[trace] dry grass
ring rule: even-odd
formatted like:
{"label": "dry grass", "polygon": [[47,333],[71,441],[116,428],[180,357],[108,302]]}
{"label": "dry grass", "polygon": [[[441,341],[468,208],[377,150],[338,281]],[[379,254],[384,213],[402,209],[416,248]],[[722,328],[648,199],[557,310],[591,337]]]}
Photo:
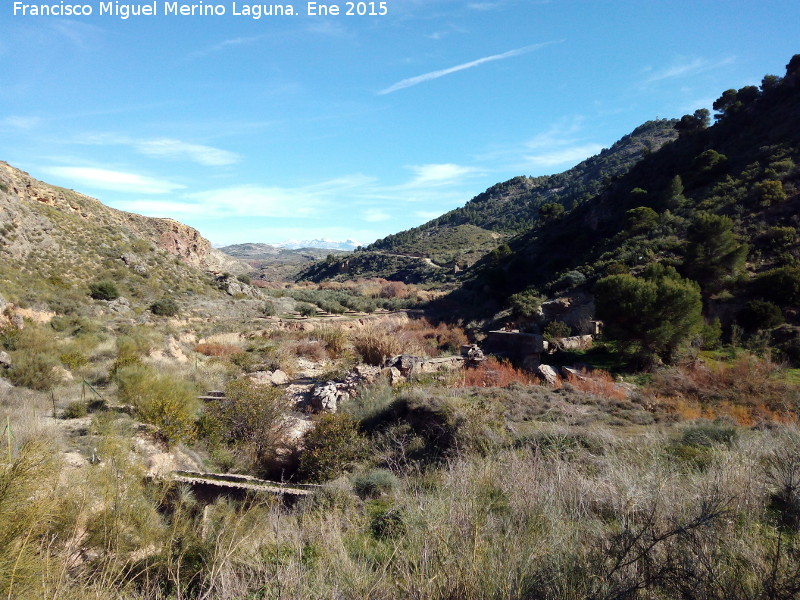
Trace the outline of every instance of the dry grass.
{"label": "dry grass", "polygon": [[374,324],[369,324],[361,329],[351,332],[350,340],[356,351],[364,362],[371,365],[380,366],[387,359],[402,354],[410,354],[421,356],[426,354],[416,338],[399,328]]}
{"label": "dry grass", "polygon": [[732,417],[738,424],[748,426],[765,423],[796,423],[800,414],[800,387],[787,381],[781,374],[780,367],[768,361],[752,356],[744,356],[730,363],[719,363],[705,364],[698,361],[658,373],[648,391],[663,406],[681,418],[690,419],[701,417],[712,419],[723,416]]}
{"label": "dry grass", "polygon": [[426,318],[410,320],[402,329],[416,337],[420,345],[424,347],[432,356],[442,352],[458,354],[462,345],[468,344],[468,339],[462,328],[444,323],[433,326]]}
{"label": "dry grass", "polygon": [[566,380],[574,389],[611,400],[625,400],[627,396],[625,391],[617,386],[612,376],[608,373],[602,370],[588,371],[583,370],[580,375],[569,374]]}
{"label": "dry grass", "polygon": [[242,348],[234,345],[219,343],[201,343],[194,348],[195,352],[211,357],[227,358],[233,355],[243,352]]}
{"label": "dry grass", "polygon": [[538,383],[538,379],[529,372],[516,368],[507,361],[500,361],[492,356],[476,367],[464,370],[463,377],[455,384],[460,387],[506,387],[514,382],[526,385],[532,385]]}

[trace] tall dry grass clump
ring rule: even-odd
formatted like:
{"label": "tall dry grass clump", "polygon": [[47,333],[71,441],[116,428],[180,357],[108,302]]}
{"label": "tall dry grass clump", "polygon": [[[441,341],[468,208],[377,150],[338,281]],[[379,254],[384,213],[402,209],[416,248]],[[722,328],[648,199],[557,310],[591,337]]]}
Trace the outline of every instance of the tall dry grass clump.
{"label": "tall dry grass clump", "polygon": [[455,384],[461,387],[506,387],[514,382],[525,385],[532,385],[539,382],[531,372],[515,368],[509,361],[500,361],[492,356],[475,367],[464,370],[460,379]]}
{"label": "tall dry grass clump", "polygon": [[699,361],[669,369],[656,375],[648,391],[660,399],[661,404],[681,417],[688,418],[704,417],[712,419],[722,416],[732,417],[741,425],[753,425],[761,423],[796,423],[800,414],[800,386],[786,380],[778,365],[748,354],[730,363],[719,363],[705,364]]}
{"label": "tall dry grass clump", "polygon": [[380,366],[389,358],[402,354],[423,355],[422,349],[413,337],[403,333],[399,328],[370,324],[350,333],[350,340],[356,352],[366,364]]}

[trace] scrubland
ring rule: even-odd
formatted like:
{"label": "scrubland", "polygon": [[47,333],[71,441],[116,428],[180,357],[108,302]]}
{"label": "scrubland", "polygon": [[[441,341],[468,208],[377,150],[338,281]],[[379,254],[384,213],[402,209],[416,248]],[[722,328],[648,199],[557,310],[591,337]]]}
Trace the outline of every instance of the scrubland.
{"label": "scrubland", "polygon": [[[256,306],[251,319],[234,322],[155,317],[140,323],[88,314],[57,317],[49,323],[3,329],[1,342],[11,361],[0,396],[4,432],[0,466],[0,591],[7,598],[237,598],[794,598],[800,591],[800,431],[797,427],[799,389],[789,370],[743,350],[710,352],[648,373],[621,377],[598,370],[581,372],[550,386],[494,357],[470,369],[421,375],[392,386],[382,375],[362,386],[332,414],[313,414],[298,398],[302,381],[342,381],[353,367],[404,352],[424,357],[456,353],[467,338],[461,328],[390,315],[308,319],[282,312],[283,292],[277,295],[279,315],[267,316]],[[160,460],[165,465],[323,484],[316,492],[291,503],[279,495],[205,500],[153,467]],[[291,383],[259,386],[244,375],[281,370]],[[197,399],[211,389],[225,390],[224,399]],[[316,425],[290,436],[298,420]]]}

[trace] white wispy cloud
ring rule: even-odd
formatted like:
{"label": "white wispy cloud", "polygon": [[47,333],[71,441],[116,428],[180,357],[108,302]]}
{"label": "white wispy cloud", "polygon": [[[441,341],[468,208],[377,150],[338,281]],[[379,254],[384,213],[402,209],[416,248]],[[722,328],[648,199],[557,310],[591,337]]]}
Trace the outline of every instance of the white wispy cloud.
{"label": "white wispy cloud", "polygon": [[410,167],[414,174],[414,178],[404,185],[410,187],[415,187],[446,184],[461,180],[465,177],[476,173],[478,169],[471,167],[449,163],[442,164],[430,164],[414,166]]}
{"label": "white wispy cloud", "polygon": [[227,39],[192,53],[187,58],[199,58],[231,48],[241,46],[249,45],[257,42],[266,37],[262,35],[260,36],[239,37]]}
{"label": "white wispy cloud", "polygon": [[585,120],[583,116],[578,115],[562,119],[526,140],[510,144],[481,155],[476,158],[484,163],[503,164],[502,168],[507,171],[511,169],[522,171],[532,169],[535,174],[552,173],[556,171],[555,167],[571,167],[602,150],[604,146],[589,138],[583,130]]}
{"label": "white wispy cloud", "polygon": [[382,222],[387,221],[392,219],[392,216],[386,212],[380,209],[372,208],[374,209],[369,209],[363,213],[361,217],[363,221],[370,222]]}
{"label": "white wispy cloud", "polygon": [[233,164],[239,161],[239,156],[232,152],[204,145],[188,143],[173,139],[164,138],[151,140],[143,140],[133,143],[138,151],[147,156],[177,160],[186,159],[205,166],[223,166]]}
{"label": "white wispy cloud", "polygon": [[474,68],[487,63],[511,58],[525,54],[544,47],[556,42],[545,42],[516,49],[510,51],[481,58],[452,67],[427,73],[402,80],[378,92],[382,95],[390,94],[397,91],[468,69]]}
{"label": "white wispy cloud", "polygon": [[0,126],[24,130],[31,129],[37,126],[41,123],[41,118],[34,116],[10,116],[0,120]]}
{"label": "white wispy cloud", "polygon": [[229,217],[304,219],[323,218],[337,207],[337,202],[341,195],[358,195],[359,190],[374,183],[374,179],[360,174],[340,177],[305,186],[292,187],[266,186],[249,184],[220,188],[199,192],[185,193],[176,198],[171,198],[167,201],[153,200],[136,200],[115,204],[120,208],[153,216],[169,216],[176,219],[198,217],[220,218]]}
{"label": "white wispy cloud", "polygon": [[173,160],[187,160],[205,166],[226,166],[236,163],[240,160],[240,156],[233,152],[205,145],[192,143],[170,138],[138,139],[111,133],[97,133],[93,134],[83,134],[76,139],[76,143],[88,145],[121,145],[130,147],[140,154],[155,158]]}
{"label": "white wispy cloud", "polygon": [[713,70],[732,64],[735,60],[732,56],[718,61],[713,61],[703,58],[683,59],[669,67],[654,72],[645,79],[645,83],[652,83],[665,80],[686,77],[708,71]]}
{"label": "white wispy cloud", "polygon": [[81,186],[99,189],[129,193],[148,194],[163,194],[186,188],[183,185],[161,179],[154,178],[138,174],[90,167],[66,166],[56,166],[42,169],[55,177],[62,177]]}
{"label": "white wispy cloud", "polygon": [[583,160],[598,153],[604,148],[601,144],[589,144],[581,145],[558,149],[534,155],[530,155],[524,156],[524,160],[530,165],[534,167],[555,167],[559,165],[568,165],[572,166],[577,164]]}

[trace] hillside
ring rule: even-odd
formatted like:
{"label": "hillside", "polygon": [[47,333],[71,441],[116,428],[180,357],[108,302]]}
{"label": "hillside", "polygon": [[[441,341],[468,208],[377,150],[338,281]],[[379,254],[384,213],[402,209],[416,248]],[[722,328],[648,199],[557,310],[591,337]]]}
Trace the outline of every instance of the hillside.
{"label": "hillside", "polygon": [[448,314],[457,309],[462,317],[474,307],[473,316],[490,314],[507,306],[509,297],[516,293],[553,295],[592,290],[597,279],[613,275],[641,275],[647,266],[656,263],[676,268],[679,274],[700,285],[705,319],[719,317],[728,328],[735,322],[754,331],[761,329],[748,312],[756,305],[773,315],[772,322],[795,324],[798,304],[798,229],[800,219],[800,58],[796,56],[787,66],[786,78],[767,75],[759,89],[753,86],[727,91],[714,103],[716,124],[709,127],[707,110],[685,116],[679,123],[680,138],[646,157],[599,194],[555,219],[537,223],[531,230],[510,241],[506,249],[485,258],[468,273],[469,284],[449,298],[443,308]]}
{"label": "hillside", "polygon": [[[569,170],[559,174],[539,177],[520,176],[493,186],[471,200],[467,204],[418,227],[388,236],[366,247],[363,256],[327,267],[318,265],[307,272],[304,277],[317,281],[324,278],[348,276],[378,276],[410,282],[449,280],[462,269],[472,265],[506,239],[526,231],[543,218],[548,218],[552,213],[571,209],[597,194],[607,182],[624,174],[643,157],[657,150],[677,137],[674,120],[662,119],[645,123],[597,155],[589,158]],[[394,260],[384,256],[426,257],[445,269],[431,269],[424,261]]]}
{"label": "hillside", "polygon": [[309,247],[291,248],[280,245],[259,243],[244,243],[218,248],[221,252],[248,263],[256,272],[256,277],[266,281],[292,281],[317,261],[332,257],[338,257],[351,254],[347,251],[325,248]]}
{"label": "hillside", "polygon": [[10,300],[25,303],[45,303],[53,310],[61,312],[82,301],[91,282],[106,279],[119,283],[126,298],[147,302],[168,291],[206,291],[210,289],[206,272],[245,272],[246,265],[212,248],[210,243],[194,229],[171,219],[156,219],[112,209],[93,198],[41,182],[4,162],[0,162],[0,277],[3,293]]}

